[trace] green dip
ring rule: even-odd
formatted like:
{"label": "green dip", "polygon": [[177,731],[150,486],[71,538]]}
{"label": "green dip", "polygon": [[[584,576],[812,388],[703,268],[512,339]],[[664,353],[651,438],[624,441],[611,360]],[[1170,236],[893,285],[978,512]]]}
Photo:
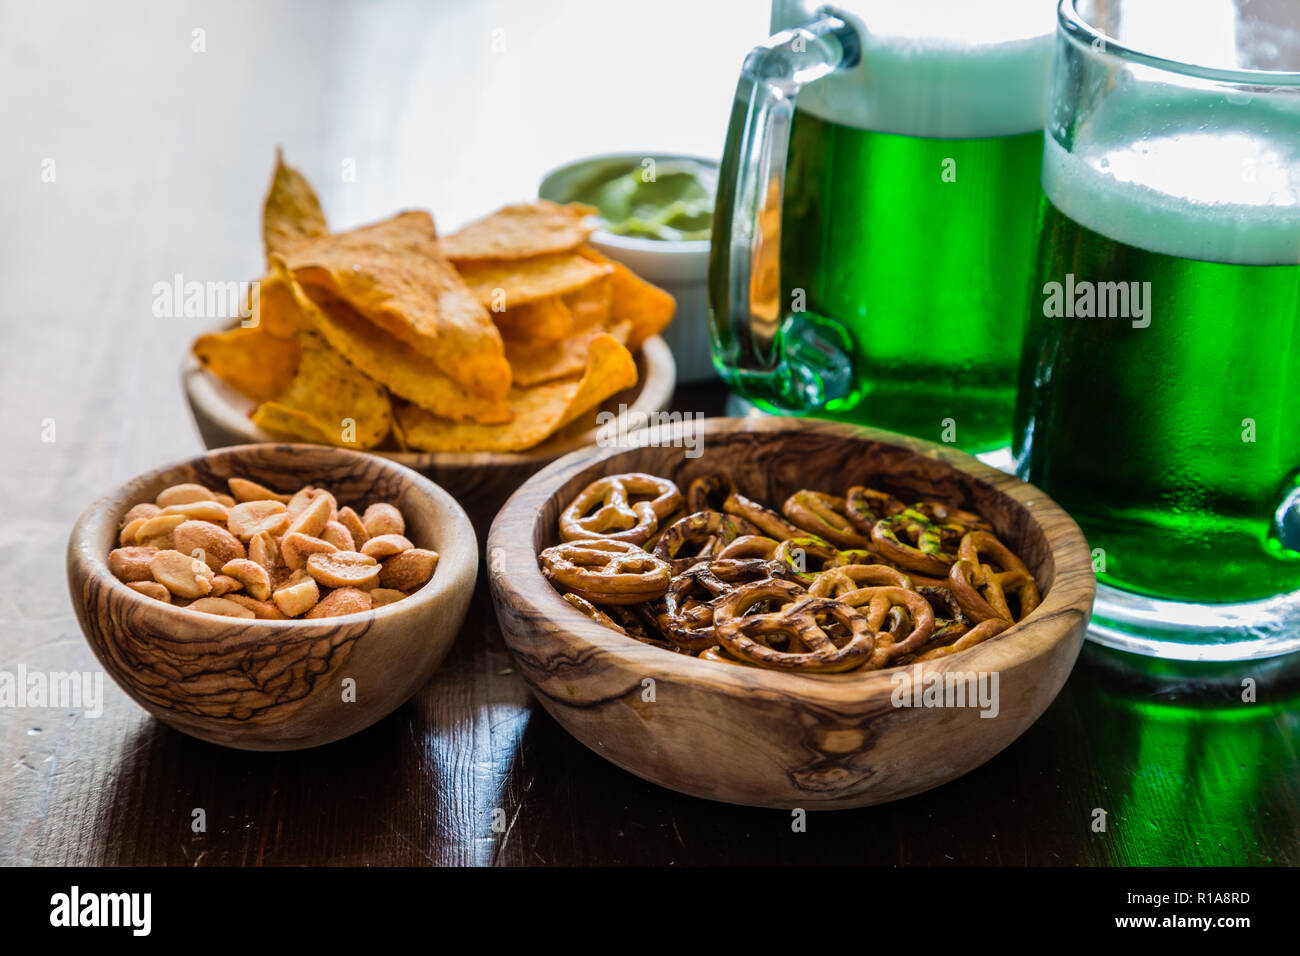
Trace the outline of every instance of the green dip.
{"label": "green dip", "polygon": [[567,199],[592,205],[598,209],[602,228],[613,234],[662,240],[706,240],[710,237],[717,172],[715,167],[687,159],[655,160],[653,167],[636,160],[612,170],[606,166],[578,183]]}

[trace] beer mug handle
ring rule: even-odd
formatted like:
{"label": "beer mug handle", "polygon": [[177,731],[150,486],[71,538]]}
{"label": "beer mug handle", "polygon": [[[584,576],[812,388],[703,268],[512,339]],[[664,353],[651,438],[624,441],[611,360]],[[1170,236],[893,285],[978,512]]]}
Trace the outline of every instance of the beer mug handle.
{"label": "beer mug handle", "polygon": [[752,50],[744,61],[719,178],[719,199],[710,282],[716,356],[731,374],[767,374],[780,363],[781,284],[780,277],[781,215],[788,147],[797,94],[804,85],[840,69],[857,65],[861,47],[855,29],[823,7],[817,20],[771,37]]}

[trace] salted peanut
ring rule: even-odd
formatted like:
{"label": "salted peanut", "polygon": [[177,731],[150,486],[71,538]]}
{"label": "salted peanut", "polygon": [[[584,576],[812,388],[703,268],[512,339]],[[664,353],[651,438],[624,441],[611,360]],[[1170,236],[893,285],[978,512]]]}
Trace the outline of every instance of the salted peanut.
{"label": "salted peanut", "polygon": [[319,553],[310,555],[307,560],[306,571],[318,582],[327,587],[344,587],[367,588],[377,580],[380,572],[380,566],[375,559],[362,553],[337,551],[333,553]]}
{"label": "salted peanut", "polygon": [[129,582],[127,586],[136,591],[147,596],[165,603],[171,603],[171,595],[167,588],[154,580]]}
{"label": "salted peanut", "polygon": [[298,533],[312,537],[319,537],[331,519],[332,509],[332,500],[322,495],[313,499],[300,511],[292,519],[286,534]]}
{"label": "salted peanut", "polygon": [[138,519],[154,517],[160,513],[162,509],[152,503],[146,502],[142,502],[131,507],[124,516],[121,522],[122,527],[124,528]]}
{"label": "salted peanut", "polygon": [[277,620],[284,620],[285,616],[274,603],[268,600],[257,600],[243,593],[234,593],[226,595],[225,599],[236,603],[252,611],[256,619]]}
{"label": "salted peanut", "polygon": [[311,555],[321,553],[337,553],[339,549],[322,539],[297,532],[289,532],[280,540],[280,553],[284,566],[293,572],[305,568]]}
{"label": "salted peanut", "polygon": [[277,540],[268,532],[261,532],[253,537],[248,544],[248,558],[262,566],[270,575],[281,565],[280,551]]}
{"label": "salted peanut", "polygon": [[317,604],[320,599],[319,588],[316,581],[308,575],[301,578],[291,578],[289,582],[275,591],[272,598],[277,608],[288,617],[296,617],[305,613]]}
{"label": "salted peanut", "polygon": [[270,597],[271,580],[269,571],[261,564],[248,558],[238,558],[227,563],[220,569],[222,576],[228,576],[239,582],[250,597],[259,601],[265,601]]}
{"label": "salted peanut", "polygon": [[146,517],[139,517],[134,519],[123,527],[119,535],[119,546],[128,546],[136,543],[136,539],[139,529],[145,525],[151,518]]}
{"label": "salted peanut", "polygon": [[214,500],[209,500],[168,506],[162,510],[162,514],[179,514],[189,519],[223,523],[227,520],[228,508]]}
{"label": "salted peanut", "polygon": [[413,544],[403,535],[389,533],[370,538],[363,546],[361,552],[378,560],[382,560],[412,548]]}
{"label": "salted peanut", "polygon": [[238,502],[245,502],[261,500],[272,500],[287,504],[290,499],[288,495],[283,495],[257,482],[242,478],[234,477],[227,480],[231,493]]}
{"label": "salted peanut", "polygon": [[107,559],[108,569],[120,580],[127,583],[154,580],[151,568],[153,559],[158,553],[158,548],[143,546],[129,546],[112,550]]}
{"label": "salted peanut", "polygon": [[241,590],[243,586],[242,582],[231,576],[223,574],[217,574],[214,578],[212,591],[210,592],[212,597],[220,597]]}
{"label": "salted peanut", "polygon": [[227,518],[227,526],[232,533],[246,543],[262,531],[275,535],[282,533],[288,526],[290,518],[285,505],[279,501],[265,500],[258,500],[238,504],[229,510]]}
{"label": "salted peanut", "polygon": [[246,619],[254,619],[255,615],[253,611],[236,602],[220,597],[204,597],[189,604],[189,609],[206,613],[223,616]]}
{"label": "salted peanut", "polygon": [[366,591],[351,587],[342,587],[331,592],[304,616],[309,619],[337,616],[368,611],[372,606],[372,599]]}
{"label": "salted peanut", "polygon": [[154,579],[165,586],[174,596],[191,599],[206,596],[212,591],[215,574],[206,563],[176,550],[161,550],[151,560],[151,569]]}
{"label": "salted peanut", "polygon": [[360,517],[355,510],[348,505],[338,510],[338,522],[344,526],[351,534],[355,550],[366,542],[369,536]]}
{"label": "salted peanut", "polygon": [[408,596],[403,592],[394,588],[377,587],[372,589],[368,592],[375,607],[383,606],[400,600]]}
{"label": "salted peanut", "polygon": [[234,506],[237,502],[231,495],[221,492],[216,492],[214,495],[214,500],[228,510],[230,508]]}
{"label": "salted peanut", "polygon": [[161,513],[148,519],[136,530],[134,544],[156,547],[161,550],[170,550],[174,548],[173,531],[181,524],[188,520],[182,515],[166,515]]}
{"label": "salted peanut", "polygon": [[157,506],[164,509],[170,506],[190,503],[200,501],[210,501],[215,500],[214,493],[202,485],[194,483],[182,483],[170,487],[161,491],[155,500]]}
{"label": "salted peanut", "polygon": [[329,521],[319,537],[333,545],[340,551],[354,551],[359,550],[351,533],[346,526],[339,521]]}
{"label": "salted peanut", "polygon": [[409,593],[423,586],[432,576],[438,563],[439,555],[435,552],[418,548],[411,548],[383,561],[379,580],[382,587],[395,589]]}
{"label": "salted peanut", "polygon": [[397,508],[390,504],[382,503],[371,504],[366,510],[363,519],[363,524],[370,538],[388,534],[405,534],[405,524],[403,516]]}
{"label": "salted peanut", "polygon": [[223,527],[208,521],[188,520],[175,528],[172,535],[175,549],[201,559],[216,573],[228,562],[246,556],[244,545],[232,534]]}
{"label": "salted peanut", "polygon": [[323,497],[330,503],[330,512],[328,520],[337,520],[337,502],[333,495],[323,489],[312,486],[305,486],[296,493],[289,499],[288,508],[291,516],[295,518],[316,500]]}

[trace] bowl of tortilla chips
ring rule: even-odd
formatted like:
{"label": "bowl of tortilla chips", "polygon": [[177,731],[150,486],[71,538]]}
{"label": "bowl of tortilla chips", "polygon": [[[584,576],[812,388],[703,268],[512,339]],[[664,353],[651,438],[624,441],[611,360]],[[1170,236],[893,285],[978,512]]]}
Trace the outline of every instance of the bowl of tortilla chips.
{"label": "bowl of tortilla chips", "polygon": [[450,490],[475,519],[488,519],[514,488],[548,462],[595,440],[598,412],[655,413],[667,407],[675,382],[674,360],[658,333],[673,319],[673,297],[589,246],[591,207],[542,201],[507,206],[447,236],[440,236],[428,211],[406,210],[379,222],[340,232],[331,231],[312,186],[280,156],[262,211],[267,266],[239,317],[196,339],[183,367],[183,384],[200,432],[208,448],[259,441],[305,441],[371,451],[411,466]]}

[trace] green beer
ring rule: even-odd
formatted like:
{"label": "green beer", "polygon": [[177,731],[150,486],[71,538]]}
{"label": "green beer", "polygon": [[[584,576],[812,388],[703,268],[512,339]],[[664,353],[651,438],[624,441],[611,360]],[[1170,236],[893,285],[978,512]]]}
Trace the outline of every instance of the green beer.
{"label": "green beer", "polygon": [[773,28],[809,24],[804,35],[778,34],[746,60],[720,169],[709,277],[715,365],[736,396],[767,412],[814,415],[895,430],[977,452],[1007,447],[1010,439],[1023,319],[1023,290],[1029,280],[1052,41],[1050,0],[1002,0],[994,6],[947,0],[844,3],[818,20],[810,2],[775,0]]}
{"label": "green beer", "polygon": [[[1191,145],[1179,164],[1159,153],[1177,139],[1113,137],[1095,149],[1078,142],[1070,154],[1049,138],[1045,154],[1036,275],[1031,290],[1013,448],[1022,474],[1057,500],[1078,521],[1094,549],[1101,581],[1158,598],[1210,603],[1247,601],[1300,590],[1300,553],[1284,529],[1300,473],[1300,237],[1291,175],[1300,170],[1295,141],[1271,140],[1257,131],[1278,128],[1275,118],[1238,109],[1238,125]],[[1056,289],[1073,290],[1072,300],[1104,283],[1123,284],[1134,294],[1125,315],[1093,305],[1064,316]]]}
{"label": "green beer", "polygon": [[[978,451],[1004,446],[1009,442],[1021,339],[1023,294],[1032,266],[1033,232],[1039,194],[1037,175],[1042,153],[1042,132],[986,137],[930,138],[856,129],[800,111],[793,126],[784,202],[782,278],[786,303],[805,293],[804,313],[792,315],[793,339],[800,340],[799,327],[810,325],[843,348],[854,372],[844,394],[824,402],[822,416],[889,429]],[[741,392],[761,406],[765,396],[745,391]]]}

